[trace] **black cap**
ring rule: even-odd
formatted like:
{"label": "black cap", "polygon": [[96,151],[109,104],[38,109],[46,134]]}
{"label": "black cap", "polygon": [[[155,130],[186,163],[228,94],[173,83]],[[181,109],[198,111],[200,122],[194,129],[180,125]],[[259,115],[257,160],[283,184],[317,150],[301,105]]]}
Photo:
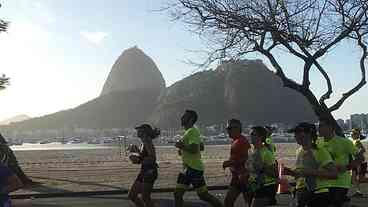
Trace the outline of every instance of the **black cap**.
{"label": "black cap", "polygon": [[241,130],[242,126],[242,125],[240,121],[236,119],[230,119],[229,121],[228,119],[227,126],[226,128],[228,129],[233,128],[240,128]]}
{"label": "black cap", "polygon": [[151,126],[148,124],[144,124],[140,125],[134,128],[137,130],[141,129],[144,130],[152,131],[153,130]]}
{"label": "black cap", "polygon": [[303,123],[300,123],[296,126],[293,128],[288,130],[289,133],[303,132],[312,133],[316,133],[316,126],[313,124],[305,122],[301,122]]}

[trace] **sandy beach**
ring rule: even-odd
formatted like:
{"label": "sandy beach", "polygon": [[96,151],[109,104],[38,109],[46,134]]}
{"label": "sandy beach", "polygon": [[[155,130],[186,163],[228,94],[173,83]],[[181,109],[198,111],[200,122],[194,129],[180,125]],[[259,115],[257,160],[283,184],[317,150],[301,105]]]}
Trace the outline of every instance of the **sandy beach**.
{"label": "sandy beach", "polygon": [[[42,184],[30,188],[19,190],[14,194],[35,193],[78,192],[83,191],[99,191],[110,190],[129,189],[136,176],[140,166],[131,164],[118,147],[113,148],[87,149],[59,150],[43,150],[21,151],[15,151],[17,157],[24,171],[36,181]],[[207,146],[203,155],[205,162],[205,174],[208,185],[227,185],[230,177],[230,173],[222,169],[222,161],[228,158],[229,154],[229,146],[223,145],[215,146]],[[155,184],[155,188],[175,187],[176,177],[181,169],[181,162],[179,157],[175,148],[170,146],[165,146],[156,148],[159,162],[159,177]],[[277,152],[278,160],[288,166],[293,166],[295,161],[295,151],[298,145],[291,143],[287,144],[277,144]],[[365,198],[361,199],[353,199],[354,203],[360,204],[365,202]],[[363,184],[363,193],[367,193],[367,185]]]}
{"label": "sandy beach", "polygon": [[[121,154],[119,148],[104,148],[100,149],[85,149],[63,150],[43,150],[21,151],[15,151],[18,160],[27,175],[31,176],[34,180],[42,183],[42,190],[37,187],[30,189],[25,190],[27,191],[44,192],[48,190],[51,192],[104,190],[123,189],[128,188],[134,180],[140,166],[131,164],[123,153]],[[229,157],[229,146],[225,145],[213,146],[207,146],[203,155],[205,162],[207,183],[210,185],[227,185],[230,174],[222,169],[222,162]],[[181,161],[175,148],[170,146],[158,146],[157,151],[159,166],[159,177],[155,186],[156,188],[165,187],[175,187],[176,177],[181,169]],[[278,159],[290,165],[294,164],[293,163],[296,144],[280,144],[278,147]],[[24,193],[23,189],[16,193]]]}

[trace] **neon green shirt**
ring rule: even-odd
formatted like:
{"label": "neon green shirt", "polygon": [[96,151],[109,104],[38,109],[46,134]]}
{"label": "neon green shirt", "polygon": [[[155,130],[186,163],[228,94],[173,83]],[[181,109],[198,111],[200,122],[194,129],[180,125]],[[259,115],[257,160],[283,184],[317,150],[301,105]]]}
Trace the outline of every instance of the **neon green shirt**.
{"label": "neon green shirt", "polygon": [[[328,141],[324,140],[319,144],[324,147],[325,147],[330,154],[336,165],[341,166],[345,166],[349,164],[351,159],[353,159],[355,155],[356,156],[358,152],[357,148],[353,145],[352,141],[346,138],[336,136]],[[329,180],[330,186],[330,187],[334,187],[349,188],[352,186],[352,179],[351,174],[348,170],[344,172],[339,172],[338,174],[338,178],[335,180]]]}
{"label": "neon green shirt", "polygon": [[[201,159],[201,152],[199,151],[196,153],[191,153],[184,150],[181,150],[182,159],[184,167],[189,167],[196,170],[203,171],[204,169],[204,165]],[[200,145],[202,143],[202,139],[201,139],[199,130],[197,128],[193,127],[186,130],[183,137],[183,142],[185,146],[191,145],[192,144],[196,144]]]}
{"label": "neon green shirt", "polygon": [[[335,164],[330,154],[325,148],[317,147],[317,149],[312,149],[312,154],[310,154],[301,147],[297,151],[296,171],[300,170],[313,168],[314,169],[322,169],[326,168],[330,165]],[[301,189],[306,188],[311,191],[326,189],[330,186],[330,180],[324,178],[316,177],[312,177],[305,178],[307,177],[296,177],[296,189]]]}
{"label": "neon green shirt", "polygon": [[250,173],[250,182],[252,182],[256,183],[257,187],[257,188],[274,184],[276,183],[276,177],[274,177],[259,172],[264,172],[264,168],[270,168],[275,166],[276,160],[274,155],[267,147],[263,146],[263,147],[257,150],[256,150],[251,154],[250,159],[251,162],[249,167]]}
{"label": "neon green shirt", "polygon": [[322,137],[318,137],[316,143],[317,146],[320,147],[325,147],[325,145],[324,138]]}
{"label": "neon green shirt", "polygon": [[276,146],[273,142],[271,137],[267,137],[266,140],[266,144],[267,144],[271,147],[269,147],[272,153],[276,153]]}

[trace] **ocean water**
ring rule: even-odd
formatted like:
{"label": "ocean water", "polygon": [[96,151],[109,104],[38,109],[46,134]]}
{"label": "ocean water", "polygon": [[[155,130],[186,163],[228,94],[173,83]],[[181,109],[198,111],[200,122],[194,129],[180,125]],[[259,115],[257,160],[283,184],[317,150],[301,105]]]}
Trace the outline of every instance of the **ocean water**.
{"label": "ocean water", "polygon": [[21,145],[14,145],[10,147],[12,150],[17,151],[21,151],[40,150],[80,150],[87,149],[85,150],[92,149],[104,149],[115,148],[119,146],[112,146],[100,145],[83,143],[73,144],[63,144],[59,142],[51,142],[53,143],[41,144],[36,144],[24,143]]}

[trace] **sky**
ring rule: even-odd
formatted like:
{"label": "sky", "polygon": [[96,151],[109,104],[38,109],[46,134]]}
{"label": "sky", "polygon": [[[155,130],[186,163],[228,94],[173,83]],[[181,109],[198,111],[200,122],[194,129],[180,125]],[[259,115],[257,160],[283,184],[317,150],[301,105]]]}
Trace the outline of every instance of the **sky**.
{"label": "sky", "polygon": [[[11,83],[7,89],[0,91],[0,120],[22,114],[36,117],[75,107],[99,96],[100,92],[114,62],[124,50],[137,45],[154,60],[164,77],[167,86],[199,70],[196,66],[185,63],[186,60],[201,61],[204,57],[192,51],[206,49],[206,45],[201,37],[190,32],[187,26],[180,22],[173,22],[167,13],[156,11],[166,5],[166,0],[61,0],[1,0],[0,18],[11,22],[8,32],[0,34],[0,51],[1,63],[0,74],[5,74],[11,78]],[[336,48],[334,53],[323,59],[323,65],[327,67],[334,83],[334,95],[328,103],[333,103],[340,97],[342,93],[354,85],[360,78],[358,63],[359,53],[347,43]],[[367,105],[368,101],[368,91],[367,86],[348,99],[345,103],[334,115],[338,118],[347,119],[352,113],[368,113]],[[277,56],[290,77],[300,81],[301,63],[286,55],[278,52]],[[312,88],[318,96],[324,91],[326,87],[323,81],[316,72],[312,71]],[[261,58],[272,69],[270,65],[262,56],[253,55],[245,58]]]}

